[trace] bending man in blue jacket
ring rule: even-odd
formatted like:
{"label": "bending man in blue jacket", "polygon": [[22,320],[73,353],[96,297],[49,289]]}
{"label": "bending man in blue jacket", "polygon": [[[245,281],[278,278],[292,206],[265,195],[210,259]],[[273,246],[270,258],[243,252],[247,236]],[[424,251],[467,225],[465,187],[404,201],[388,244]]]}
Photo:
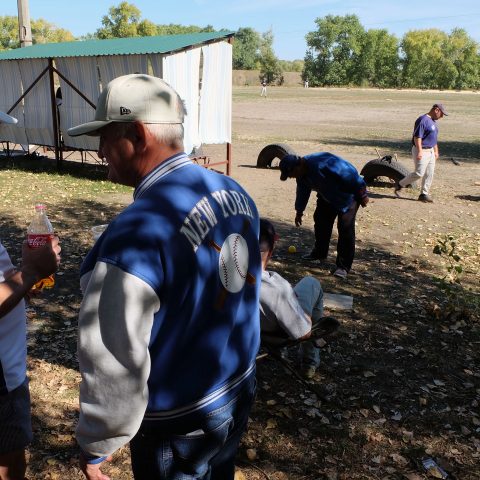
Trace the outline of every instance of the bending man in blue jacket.
{"label": "bending man in blue jacket", "polygon": [[337,268],[333,274],[344,279],[350,270],[353,262],[355,251],[355,218],[359,205],[366,206],[369,201],[364,180],[358,173],[355,167],[345,160],[328,152],[320,152],[304,156],[288,155],[283,158],[279,165],[281,172],[280,180],[284,181],[288,178],[296,178],[297,184],[295,207],[296,212],[295,221],[296,226],[302,225],[302,217],[312,190],[317,192],[317,204],[314,216],[315,246],[307,258],[311,260],[323,260],[327,258],[330,241],[334,222],[337,218],[338,239],[336,264]]}

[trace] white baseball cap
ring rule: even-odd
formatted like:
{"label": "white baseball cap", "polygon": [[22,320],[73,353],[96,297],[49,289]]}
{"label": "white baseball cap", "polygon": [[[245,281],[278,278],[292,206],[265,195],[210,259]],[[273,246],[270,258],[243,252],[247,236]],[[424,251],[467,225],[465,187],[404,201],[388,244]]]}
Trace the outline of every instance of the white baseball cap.
{"label": "white baseball cap", "polygon": [[17,124],[18,122],[19,121],[15,118],[1,111],[0,112],[0,123],[11,124]]}
{"label": "white baseball cap", "polygon": [[68,129],[68,135],[73,136],[86,135],[95,136],[99,134],[98,130],[113,122],[122,122],[127,123],[137,121],[154,124],[183,124],[185,109],[182,101],[178,94],[173,88],[160,78],[142,74],[130,74],[113,79],[106,87],[99,96],[94,120]]}

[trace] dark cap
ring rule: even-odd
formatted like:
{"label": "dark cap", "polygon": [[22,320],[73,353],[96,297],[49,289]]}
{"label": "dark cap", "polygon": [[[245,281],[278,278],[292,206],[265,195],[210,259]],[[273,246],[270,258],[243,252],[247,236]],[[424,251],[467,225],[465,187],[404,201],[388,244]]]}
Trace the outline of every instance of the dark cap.
{"label": "dark cap", "polygon": [[279,238],[272,223],[268,220],[264,218],[260,218],[260,233],[259,235],[260,251],[268,251],[273,250],[274,244]]}
{"label": "dark cap", "polygon": [[280,167],[281,173],[280,180],[283,181],[287,180],[287,179],[294,168],[299,165],[300,157],[296,155],[285,155],[281,160],[279,164],[279,169]]}
{"label": "dark cap", "polygon": [[439,103],[437,103],[432,106],[432,109],[438,108],[442,113],[443,115],[448,116],[448,113],[445,108],[443,104]]}

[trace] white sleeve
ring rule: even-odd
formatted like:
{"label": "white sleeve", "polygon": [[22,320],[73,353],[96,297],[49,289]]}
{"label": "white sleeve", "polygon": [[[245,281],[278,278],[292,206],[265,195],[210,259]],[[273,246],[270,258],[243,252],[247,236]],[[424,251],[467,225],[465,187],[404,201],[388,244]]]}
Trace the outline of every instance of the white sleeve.
{"label": "white sleeve", "polygon": [[150,358],[148,348],[154,314],[160,309],[160,302],[154,290],[142,280],[110,264],[98,262],[89,278],[79,316],[78,355],[82,382],[80,388],[80,417],[76,432],[77,441],[84,452],[96,456],[107,456],[125,444],[136,434],[143,418],[148,400],[148,389],[147,382],[150,372]]}
{"label": "white sleeve", "polygon": [[311,321],[302,308],[290,283],[275,272],[271,272],[266,282],[262,276],[262,282],[260,294],[260,303],[262,312],[271,322],[274,321],[278,327],[292,339],[298,339],[307,334],[311,331]]}

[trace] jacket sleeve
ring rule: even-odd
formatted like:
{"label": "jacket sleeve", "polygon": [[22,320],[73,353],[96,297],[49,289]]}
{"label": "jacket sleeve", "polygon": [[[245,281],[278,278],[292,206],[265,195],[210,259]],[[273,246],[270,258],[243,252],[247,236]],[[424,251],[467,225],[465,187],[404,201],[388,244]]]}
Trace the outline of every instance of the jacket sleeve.
{"label": "jacket sleeve", "polygon": [[310,196],[311,192],[311,188],[306,182],[301,179],[297,179],[296,197],[295,206],[295,211],[299,213],[303,213],[308,203]]}
{"label": "jacket sleeve", "polygon": [[260,309],[264,316],[270,320],[275,322],[278,331],[262,331],[262,336],[272,341],[276,335],[279,339],[280,332],[285,333],[291,339],[297,339],[303,337],[311,331],[312,325],[311,319],[305,312],[299,302],[296,294],[290,283],[278,274],[270,271],[270,281],[266,281],[262,278],[260,294]]}
{"label": "jacket sleeve", "polygon": [[154,315],[160,307],[160,301],[152,287],[134,275],[125,272],[116,266],[98,261],[89,279],[80,311],[79,320],[78,355],[82,382],[80,388],[80,415],[76,433],[77,441],[88,459],[94,463],[93,459],[109,455],[125,444],[136,434],[143,418],[148,401],[148,389],[147,382],[150,372],[150,359],[148,347]]}

